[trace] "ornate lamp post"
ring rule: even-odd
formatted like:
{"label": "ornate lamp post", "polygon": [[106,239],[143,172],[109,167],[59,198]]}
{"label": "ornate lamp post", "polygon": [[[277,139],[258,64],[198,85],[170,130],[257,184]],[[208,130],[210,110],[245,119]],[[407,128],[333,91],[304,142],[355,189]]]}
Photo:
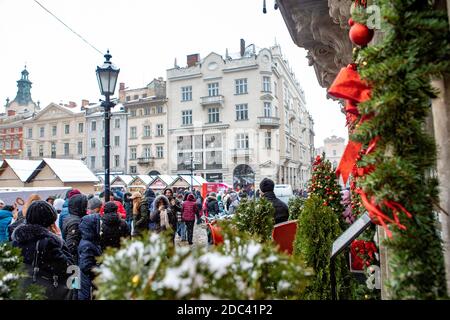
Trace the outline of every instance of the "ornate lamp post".
{"label": "ornate lamp post", "polygon": [[108,50],[104,56],[106,60],[102,66],[97,66],[96,73],[101,94],[105,96],[105,100],[101,104],[104,109],[105,131],[105,143],[104,147],[105,157],[105,161],[104,165],[105,169],[104,194],[106,203],[110,198],[110,128],[111,108],[114,104],[110,102],[110,96],[114,94],[117,81],[120,70],[110,60],[112,56],[110,55]]}
{"label": "ornate lamp post", "polygon": [[194,155],[191,155],[190,160],[185,162],[186,165],[190,165],[191,179],[191,190],[192,194],[194,192],[193,179],[194,168],[194,164],[199,164],[199,161],[198,161],[194,159]]}

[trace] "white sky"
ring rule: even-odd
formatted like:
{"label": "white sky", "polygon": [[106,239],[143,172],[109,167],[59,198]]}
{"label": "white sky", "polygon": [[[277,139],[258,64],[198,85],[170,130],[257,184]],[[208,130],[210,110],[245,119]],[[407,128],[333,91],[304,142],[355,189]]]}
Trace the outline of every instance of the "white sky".
{"label": "white sky", "polygon": [[[239,38],[245,38],[246,45],[253,44],[260,48],[272,46],[276,40],[293,69],[306,94],[307,106],[315,122],[315,147],[323,146],[323,139],[333,134],[347,138],[344,115],[340,112],[338,103],[327,99],[325,90],[318,85],[313,68],[308,66],[305,51],[294,44],[279,10],[275,11],[271,0],[267,0],[268,14],[262,14],[262,0],[87,0],[39,0],[42,4],[101,51],[111,50],[112,60],[121,70],[118,82],[124,82],[128,88],[142,87],[155,78],[162,76],[166,80],[166,70],[173,67],[175,56],[179,66],[185,66],[187,54],[200,53],[201,59],[212,51],[224,55],[227,47],[230,53],[239,52]],[[32,100],[41,102],[41,108],[51,103],[74,101],[79,105],[84,98],[94,102],[101,98],[96,79],[95,68],[105,60],[102,56],[66,28],[32,0],[0,0],[0,110],[3,110],[6,98],[14,99],[17,91],[17,81],[26,62],[32,83]]]}

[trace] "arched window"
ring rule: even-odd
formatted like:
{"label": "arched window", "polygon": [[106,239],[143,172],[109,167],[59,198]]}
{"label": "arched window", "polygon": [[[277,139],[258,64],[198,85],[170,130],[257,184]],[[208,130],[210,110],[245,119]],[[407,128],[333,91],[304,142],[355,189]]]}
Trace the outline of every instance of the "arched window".
{"label": "arched window", "polygon": [[236,166],[233,172],[233,185],[234,189],[239,188],[239,190],[244,189],[248,189],[255,184],[255,173],[252,168],[248,165],[244,164],[239,164],[241,165]]}

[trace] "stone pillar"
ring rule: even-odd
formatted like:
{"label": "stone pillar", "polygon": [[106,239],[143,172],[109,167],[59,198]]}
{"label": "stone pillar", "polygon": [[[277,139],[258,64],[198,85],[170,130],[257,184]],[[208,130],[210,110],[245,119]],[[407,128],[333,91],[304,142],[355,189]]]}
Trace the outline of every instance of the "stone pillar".
{"label": "stone pillar", "polygon": [[447,213],[450,213],[450,79],[447,75],[443,80],[434,80],[432,83],[440,92],[439,96],[432,101],[432,110],[434,129],[434,135],[438,151],[437,156],[437,170],[439,182],[439,187],[440,207],[444,209],[446,213],[442,211],[439,213],[440,217],[443,245],[445,263],[446,275],[447,291],[450,295],[450,218]]}

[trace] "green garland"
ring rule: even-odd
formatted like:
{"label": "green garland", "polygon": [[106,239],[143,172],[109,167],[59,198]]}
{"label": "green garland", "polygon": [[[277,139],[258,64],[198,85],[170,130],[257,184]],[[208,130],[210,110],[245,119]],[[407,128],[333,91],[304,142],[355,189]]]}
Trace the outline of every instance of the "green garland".
{"label": "green garland", "polygon": [[[426,117],[430,114],[431,99],[436,97],[436,92],[430,84],[430,79],[450,70],[450,59],[449,32],[446,13],[434,10],[430,1],[420,0],[379,0],[373,2],[380,7],[383,20],[383,39],[378,45],[367,47],[359,52],[358,60],[361,77],[369,82],[373,88],[371,100],[359,105],[360,114],[365,115],[374,114],[373,118],[356,128],[352,138],[367,146],[374,137],[381,137],[374,152],[363,157],[357,165],[375,164],[376,170],[365,177],[357,181],[357,185],[380,201],[386,199],[400,203],[414,216],[411,220],[400,214],[400,220],[407,228],[404,232],[392,225],[393,237],[385,243],[389,251],[390,274],[387,286],[390,290],[390,295],[395,299],[435,299],[445,296],[445,275],[441,240],[437,232],[435,215],[433,205],[437,200],[437,181],[429,175],[435,164],[436,148],[433,139],[424,129]],[[385,212],[389,212],[388,208],[382,207]]]}

